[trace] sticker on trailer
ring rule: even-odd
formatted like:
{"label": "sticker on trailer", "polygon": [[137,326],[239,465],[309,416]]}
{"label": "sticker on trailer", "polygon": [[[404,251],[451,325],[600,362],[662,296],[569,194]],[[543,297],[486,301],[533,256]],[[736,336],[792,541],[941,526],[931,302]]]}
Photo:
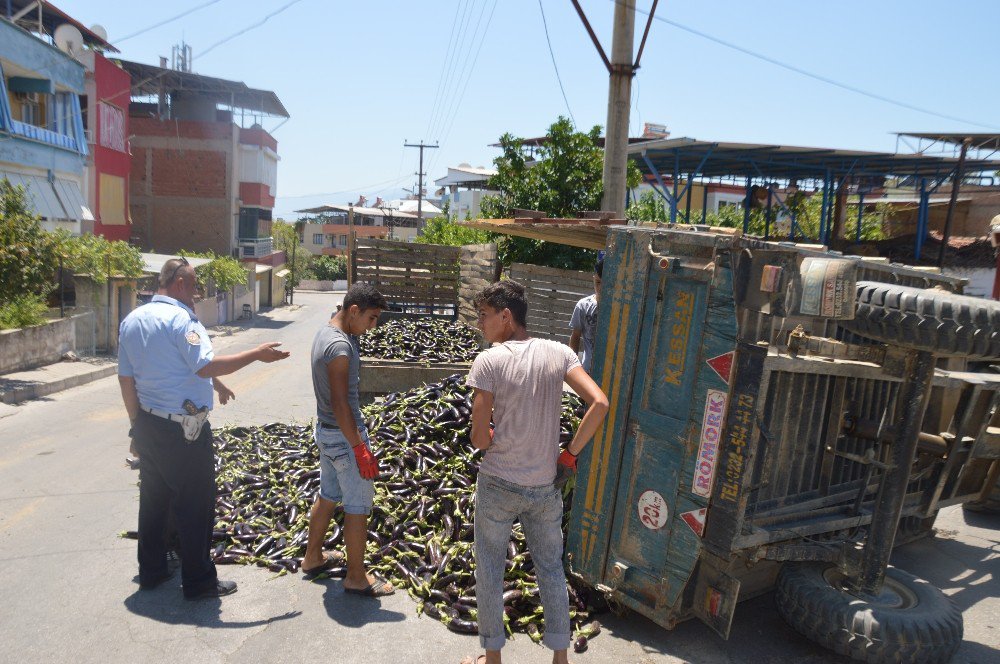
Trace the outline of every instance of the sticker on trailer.
{"label": "sticker on trailer", "polygon": [[658,530],[663,528],[666,524],[668,520],[668,508],[665,501],[661,495],[655,491],[647,490],[640,495],[637,505],[638,515],[641,523],[647,528],[653,530]]}
{"label": "sticker on trailer", "polygon": [[697,536],[702,537],[704,532],[707,508],[698,509],[680,514],[682,520],[688,525]]}
{"label": "sticker on trailer", "polygon": [[706,361],[709,366],[728,385],[730,382],[735,351],[730,352],[711,358]]}
{"label": "sticker on trailer", "polygon": [[804,260],[800,269],[802,288],[801,298],[799,304],[799,313],[803,315],[817,316],[835,319],[853,319],[855,303],[854,298],[856,278],[854,261],[847,259],[835,259],[810,257]]}
{"label": "sticker on trailer", "polygon": [[727,393],[722,391],[709,389],[707,393],[700,437],[700,442],[696,459],[692,483],[692,493],[704,497],[710,497],[718,456],[719,445],[726,411]]}

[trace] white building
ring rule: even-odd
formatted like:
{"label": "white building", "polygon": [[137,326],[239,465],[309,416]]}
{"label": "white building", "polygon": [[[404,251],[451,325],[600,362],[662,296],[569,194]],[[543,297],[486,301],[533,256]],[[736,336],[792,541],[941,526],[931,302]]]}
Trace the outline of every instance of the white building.
{"label": "white building", "polygon": [[463,220],[467,218],[477,218],[480,214],[480,205],[484,196],[495,195],[499,192],[487,189],[487,183],[490,177],[498,172],[494,169],[489,169],[482,167],[473,167],[465,162],[456,167],[448,167],[448,173],[445,177],[435,180],[435,185],[442,190],[441,204],[449,203],[449,216],[453,219]]}

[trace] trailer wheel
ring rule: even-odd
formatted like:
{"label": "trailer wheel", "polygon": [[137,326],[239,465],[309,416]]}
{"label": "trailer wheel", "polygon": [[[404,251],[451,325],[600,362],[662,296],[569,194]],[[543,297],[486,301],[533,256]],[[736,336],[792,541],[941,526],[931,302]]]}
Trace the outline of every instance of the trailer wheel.
{"label": "trailer wheel", "polygon": [[936,289],[923,289],[876,282],[857,282],[857,306],[854,320],[838,321],[844,329],[875,340],[939,354],[964,356],[973,359],[992,359],[1000,357],[1000,302],[959,295]]}
{"label": "trailer wheel", "polygon": [[797,631],[823,646],[856,660],[872,663],[891,662],[915,662],[930,664],[949,661],[961,643],[963,635],[962,615],[953,602],[931,584],[894,567],[887,568],[883,592],[877,600],[862,599],[848,592],[848,580],[838,568],[825,563],[785,563],[779,575],[776,591],[777,608],[783,619]]}

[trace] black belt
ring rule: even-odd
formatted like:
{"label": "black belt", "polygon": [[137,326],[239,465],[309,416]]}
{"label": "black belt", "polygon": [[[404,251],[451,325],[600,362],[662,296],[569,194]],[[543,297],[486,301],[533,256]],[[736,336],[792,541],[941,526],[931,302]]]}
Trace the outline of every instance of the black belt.
{"label": "black belt", "polygon": [[324,422],[320,422],[319,424],[320,428],[331,430],[339,430],[340,428],[339,426],[330,424]]}

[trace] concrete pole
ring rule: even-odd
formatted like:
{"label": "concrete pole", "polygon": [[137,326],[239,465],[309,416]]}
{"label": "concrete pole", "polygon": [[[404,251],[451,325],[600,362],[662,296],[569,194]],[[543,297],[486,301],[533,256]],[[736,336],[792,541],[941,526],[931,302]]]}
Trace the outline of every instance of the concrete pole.
{"label": "concrete pole", "polygon": [[607,122],[603,176],[604,189],[602,209],[615,212],[617,218],[624,218],[625,207],[628,136],[630,113],[631,82],[634,74],[633,55],[635,12],[635,0],[619,0],[615,5],[610,81],[609,86]]}

